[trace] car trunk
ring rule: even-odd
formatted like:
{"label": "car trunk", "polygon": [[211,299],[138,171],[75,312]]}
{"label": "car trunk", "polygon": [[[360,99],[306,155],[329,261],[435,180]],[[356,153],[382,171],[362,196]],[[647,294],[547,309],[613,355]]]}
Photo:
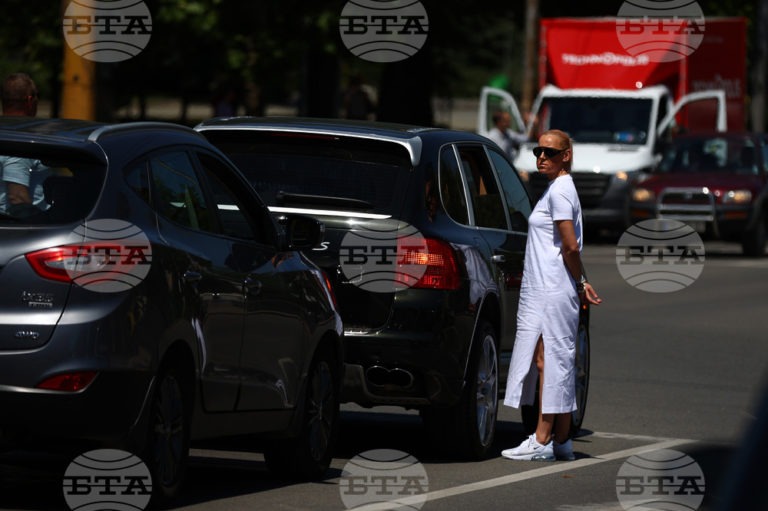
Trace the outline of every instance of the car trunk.
{"label": "car trunk", "polygon": [[34,254],[53,246],[63,245],[72,242],[71,231],[53,233],[47,228],[35,229],[1,226],[3,242],[0,248],[0,287],[3,291],[0,295],[0,351],[30,350],[38,348],[48,342],[63,312],[69,294],[71,283],[45,279],[36,273],[29,260]]}
{"label": "car trunk", "polygon": [[0,351],[29,350],[39,348],[48,342],[66,306],[73,280],[71,263],[82,258],[82,246],[86,230],[78,228],[94,207],[103,184],[106,170],[102,161],[89,153],[77,150],[67,151],[41,144],[12,144],[2,148],[2,165],[5,170],[22,168],[29,172],[28,192],[32,203],[13,204],[3,193],[0,209],[0,281]]}

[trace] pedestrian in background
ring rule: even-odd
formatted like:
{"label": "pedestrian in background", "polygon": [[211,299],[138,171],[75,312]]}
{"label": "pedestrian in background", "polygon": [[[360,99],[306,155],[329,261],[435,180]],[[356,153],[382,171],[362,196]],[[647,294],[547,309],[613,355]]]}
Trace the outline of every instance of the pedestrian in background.
{"label": "pedestrian in background", "polygon": [[343,96],[344,117],[348,119],[370,120],[375,111],[375,105],[369,94],[365,89],[363,85],[362,76],[356,75],[350,79],[349,85]]}
{"label": "pedestrian in background", "polygon": [[[44,196],[42,184],[46,177],[50,174],[50,170],[38,160],[11,156],[0,156],[0,211],[19,217],[26,217],[39,211],[35,206],[45,210]],[[10,75],[3,81],[1,95],[3,116],[14,116],[33,117],[37,115],[38,97],[37,88],[33,80],[25,73],[15,73]]]}
{"label": "pedestrian in background", "polygon": [[525,134],[518,133],[510,129],[511,123],[511,116],[509,112],[505,111],[498,111],[493,114],[492,119],[494,125],[488,133],[488,137],[496,143],[509,158],[510,160],[514,160],[521,144],[528,140]]}
{"label": "pedestrian in background", "polygon": [[509,459],[552,461],[556,459],[573,460],[574,456],[570,437],[571,413],[576,410],[575,379],[576,341],[581,303],[597,305],[602,301],[595,290],[587,281],[580,255],[583,244],[583,231],[581,207],[570,171],[573,155],[571,139],[564,131],[550,130],[542,134],[533,150],[537,163],[537,170],[547,178],[548,186],[531,213],[517,320],[516,338],[512,354],[504,404],[516,408],[534,402],[537,377],[539,382],[540,412],[536,430],[517,447],[502,451],[502,456]]}

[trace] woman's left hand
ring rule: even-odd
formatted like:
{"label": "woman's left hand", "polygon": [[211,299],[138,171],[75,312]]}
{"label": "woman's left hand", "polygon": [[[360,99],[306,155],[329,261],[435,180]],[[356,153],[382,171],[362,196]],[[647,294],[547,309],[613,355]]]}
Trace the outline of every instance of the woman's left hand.
{"label": "woman's left hand", "polygon": [[582,301],[582,303],[586,303],[594,305],[598,305],[603,301],[598,295],[595,289],[587,281],[583,285],[583,290],[579,293]]}

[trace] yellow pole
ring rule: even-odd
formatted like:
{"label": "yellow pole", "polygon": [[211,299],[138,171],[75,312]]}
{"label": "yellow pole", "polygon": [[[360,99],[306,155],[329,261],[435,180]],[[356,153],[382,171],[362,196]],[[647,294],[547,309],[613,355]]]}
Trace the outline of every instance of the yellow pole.
{"label": "yellow pole", "polygon": [[[68,45],[64,44],[62,91],[60,117],[87,120],[96,120],[96,92],[95,75],[96,65],[94,61],[86,59],[76,54]],[[62,14],[65,10],[70,0],[62,0]]]}
{"label": "yellow pole", "polygon": [[92,120],[96,119],[95,85],[94,81],[95,73],[95,63],[77,55],[70,49],[66,47],[64,58],[64,70],[61,105],[61,117],[77,119]]}

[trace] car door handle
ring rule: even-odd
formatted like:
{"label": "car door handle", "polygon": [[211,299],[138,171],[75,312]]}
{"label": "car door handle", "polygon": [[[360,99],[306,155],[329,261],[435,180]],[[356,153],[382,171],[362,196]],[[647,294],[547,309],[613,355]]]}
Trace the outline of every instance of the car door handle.
{"label": "car door handle", "polygon": [[496,254],[492,255],[491,260],[496,263],[505,263],[506,261],[506,256],[502,254]]}
{"label": "car door handle", "polygon": [[202,278],[202,274],[195,271],[188,270],[184,272],[183,277],[184,282],[189,283],[194,283],[199,282]]}

